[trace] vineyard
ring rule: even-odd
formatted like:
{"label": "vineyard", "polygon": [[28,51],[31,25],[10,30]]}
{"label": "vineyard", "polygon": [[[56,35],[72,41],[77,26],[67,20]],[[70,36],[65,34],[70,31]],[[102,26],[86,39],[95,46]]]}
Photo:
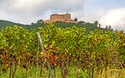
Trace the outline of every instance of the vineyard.
{"label": "vineyard", "polygon": [[125,68],[124,70],[125,64],[125,35],[123,30],[121,31],[115,31],[95,29],[94,30],[89,32],[89,34],[84,34],[86,33],[86,29],[85,28],[73,26],[72,28],[64,28],[56,27],[56,25],[55,24],[51,24],[43,27],[39,27],[38,30],[41,36],[45,51],[41,48],[40,42],[38,38],[37,31],[35,30],[30,31],[27,29],[22,27],[16,26],[8,26],[0,31],[0,78],[110,78],[120,78],[124,78],[125,76]]}

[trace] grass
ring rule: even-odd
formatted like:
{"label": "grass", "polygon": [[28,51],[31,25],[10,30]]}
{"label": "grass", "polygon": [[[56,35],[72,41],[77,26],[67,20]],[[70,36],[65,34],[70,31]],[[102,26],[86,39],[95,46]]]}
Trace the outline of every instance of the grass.
{"label": "grass", "polygon": [[108,68],[107,71],[103,70],[101,75],[100,73],[97,78],[125,78],[125,69],[112,69]]}
{"label": "grass", "polygon": [[[45,74],[46,76],[46,78],[48,78],[49,73],[47,72],[49,71],[44,68],[43,70],[45,71],[41,74],[43,75],[40,77],[40,67],[39,67],[37,72],[37,68],[35,67],[30,68],[28,71],[25,69],[23,69],[18,66],[18,67],[15,74],[15,78],[45,78]],[[107,71],[103,70],[101,74],[97,75],[98,76],[93,78],[125,78],[125,69],[112,69],[108,68]],[[76,69],[78,68],[74,67],[69,67],[69,71],[67,76],[65,77],[68,78],[76,78]],[[87,78],[88,74],[87,76],[87,73],[83,72],[80,68],[79,73],[79,77],[77,78]],[[6,73],[2,73],[1,71],[0,75],[0,78],[9,78],[9,68]],[[60,67],[59,69],[57,66],[56,71],[56,77],[54,78],[62,78],[61,73]]]}

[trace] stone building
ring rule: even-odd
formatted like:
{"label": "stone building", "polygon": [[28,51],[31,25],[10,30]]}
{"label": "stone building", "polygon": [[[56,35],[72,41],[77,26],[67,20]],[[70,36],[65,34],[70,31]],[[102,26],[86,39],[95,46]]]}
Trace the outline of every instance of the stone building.
{"label": "stone building", "polygon": [[70,23],[71,21],[71,14],[65,13],[67,14],[52,14],[50,17],[50,19],[44,21],[45,24],[50,23],[48,24],[59,21],[62,22]]}

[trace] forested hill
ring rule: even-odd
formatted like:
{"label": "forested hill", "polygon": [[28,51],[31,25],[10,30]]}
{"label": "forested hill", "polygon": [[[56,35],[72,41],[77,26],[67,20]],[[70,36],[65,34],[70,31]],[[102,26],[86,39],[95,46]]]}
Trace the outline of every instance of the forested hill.
{"label": "forested hill", "polygon": [[[83,27],[86,28],[87,32],[96,28],[98,28],[97,25],[98,24],[88,23],[90,22],[85,22],[71,23],[65,23],[61,22],[57,22],[54,24],[58,27],[62,27],[63,28],[75,26],[79,27]],[[36,29],[37,30],[39,26],[45,26],[45,24],[43,23],[37,23],[29,25],[26,25],[12,22],[3,20],[0,20],[0,30],[5,27],[8,26],[12,26],[16,25],[19,26],[24,27],[30,30]]]}
{"label": "forested hill", "polygon": [[9,21],[4,20],[0,20],[0,29],[1,29],[7,26],[12,26],[16,25],[21,26],[27,26],[23,24],[16,23]]}

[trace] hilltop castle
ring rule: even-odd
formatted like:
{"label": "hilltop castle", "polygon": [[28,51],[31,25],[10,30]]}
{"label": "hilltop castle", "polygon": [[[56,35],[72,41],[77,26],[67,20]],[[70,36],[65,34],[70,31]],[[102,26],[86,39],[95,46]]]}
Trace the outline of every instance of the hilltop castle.
{"label": "hilltop castle", "polygon": [[50,15],[50,19],[44,21],[45,24],[50,23],[48,24],[59,21],[62,22],[70,23],[71,21],[71,14],[65,13],[67,14],[54,14]]}

